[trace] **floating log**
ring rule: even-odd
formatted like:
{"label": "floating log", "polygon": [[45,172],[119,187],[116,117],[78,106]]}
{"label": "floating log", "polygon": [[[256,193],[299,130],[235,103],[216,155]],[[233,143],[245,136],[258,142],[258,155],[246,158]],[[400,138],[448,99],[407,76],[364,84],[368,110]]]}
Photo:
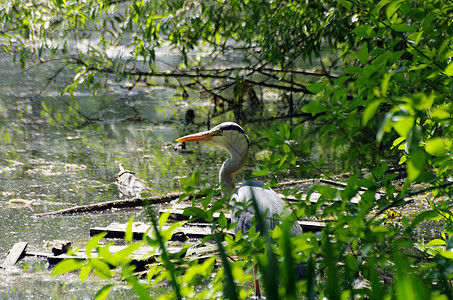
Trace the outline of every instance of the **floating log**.
{"label": "floating log", "polygon": [[27,242],[19,242],[14,244],[7,257],[0,267],[3,268],[11,267],[15,265],[19,259],[25,256],[25,251],[28,244]]}

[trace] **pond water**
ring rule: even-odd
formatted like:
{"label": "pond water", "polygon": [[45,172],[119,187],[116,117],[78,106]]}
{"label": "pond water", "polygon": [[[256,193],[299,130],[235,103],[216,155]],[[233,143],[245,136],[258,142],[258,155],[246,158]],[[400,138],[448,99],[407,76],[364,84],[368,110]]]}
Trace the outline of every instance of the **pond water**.
{"label": "pond water", "polygon": [[[111,222],[127,222],[132,216],[137,221],[147,222],[146,214],[141,208],[109,211],[103,213],[53,217],[34,218],[34,214],[80,205],[120,199],[118,190],[114,182],[121,162],[128,169],[133,171],[149,185],[150,193],[156,195],[181,191],[180,178],[190,175],[195,169],[202,169],[202,177],[211,176],[216,182],[218,169],[227,154],[208,147],[195,144],[190,146],[191,152],[183,154],[174,152],[175,139],[182,135],[207,129],[205,109],[210,107],[210,102],[196,97],[194,101],[183,101],[179,91],[164,85],[144,86],[132,89],[124,84],[110,84],[109,88],[94,97],[89,91],[74,92],[74,101],[80,105],[83,117],[93,120],[85,126],[80,126],[83,122],[67,111],[73,100],[68,96],[61,96],[60,92],[68,82],[63,70],[54,81],[48,81],[59,68],[58,64],[46,64],[24,71],[7,54],[0,54],[0,62],[3,67],[0,76],[0,227],[2,231],[0,246],[0,263],[6,258],[8,250],[18,241],[28,242],[28,251],[50,251],[46,241],[61,240],[72,241],[75,247],[82,247],[89,238],[89,227],[108,226]],[[0,271],[0,299],[21,299],[64,298],[91,299],[106,282],[93,277],[81,284],[76,273],[53,278],[45,260],[27,257],[18,262],[15,268]],[[244,125],[251,139],[252,152],[261,150],[264,144],[259,141],[257,132],[262,129],[263,124]],[[129,298],[133,293],[118,282],[112,294],[116,299]],[[252,154],[246,167],[238,176],[239,181],[251,176],[256,162]],[[183,122],[185,114],[191,108],[195,110],[195,124],[187,124]],[[61,120],[79,124],[68,129],[58,125]],[[226,115],[211,122],[216,124],[229,119]]]}

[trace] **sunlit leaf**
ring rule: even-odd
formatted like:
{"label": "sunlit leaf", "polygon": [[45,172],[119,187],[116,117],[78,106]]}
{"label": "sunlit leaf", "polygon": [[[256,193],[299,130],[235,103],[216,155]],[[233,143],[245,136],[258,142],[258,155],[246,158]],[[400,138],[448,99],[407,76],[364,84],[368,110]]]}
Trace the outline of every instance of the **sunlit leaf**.
{"label": "sunlit leaf", "polygon": [[89,265],[85,265],[80,268],[80,277],[79,275],[81,282],[84,282],[87,278],[89,275],[91,271],[91,266]]}
{"label": "sunlit leaf", "polygon": [[93,259],[90,259],[90,266],[91,264],[93,270],[98,276],[102,278],[107,279],[111,278],[112,275],[110,267],[108,264],[100,259],[95,258],[91,258]]}
{"label": "sunlit leaf", "polygon": [[386,9],[386,15],[389,20],[398,9],[400,6],[401,2],[397,1],[391,1],[388,5]]}
{"label": "sunlit leaf", "polygon": [[444,246],[446,245],[446,241],[444,240],[438,239],[435,239],[431,240],[428,244],[427,242],[427,246]]}
{"label": "sunlit leaf", "polygon": [[397,117],[394,117],[392,126],[399,135],[403,137],[407,137],[408,134],[414,125],[414,117],[412,116],[401,116]]}
{"label": "sunlit leaf", "polygon": [[102,232],[104,233],[97,234],[92,237],[88,242],[86,245],[85,250],[86,255],[91,256],[92,251],[98,246],[100,240],[102,240],[107,234],[107,232]]}
{"label": "sunlit leaf", "polygon": [[96,293],[95,298],[97,300],[101,300],[106,299],[110,292],[113,286],[112,284],[108,284],[104,286]]}
{"label": "sunlit leaf", "polygon": [[362,126],[364,126],[367,124],[369,120],[373,118],[377,112],[379,107],[381,103],[381,101],[373,101],[373,102],[367,105],[366,106],[362,116]]}
{"label": "sunlit leaf", "polygon": [[425,220],[439,220],[440,218],[440,216],[438,212],[434,210],[427,210],[429,211],[424,211],[418,214],[412,221],[411,226],[414,227],[418,225],[421,222]]}
{"label": "sunlit leaf", "polygon": [[448,76],[453,76],[453,63],[451,63],[445,68],[444,73]]}
{"label": "sunlit leaf", "polygon": [[134,218],[132,216],[128,223],[126,227],[126,230],[124,238],[126,242],[128,242],[132,241],[133,237],[132,225],[133,225]]}
{"label": "sunlit leaf", "polygon": [[446,145],[443,139],[439,137],[435,137],[430,139],[425,142],[425,148],[426,152],[434,156],[437,156],[445,154],[447,152]]}
{"label": "sunlit leaf", "polygon": [[412,152],[406,164],[407,166],[408,179],[410,183],[411,182],[417,179],[423,169],[425,161],[425,153],[420,150],[419,150]]}
{"label": "sunlit leaf", "polygon": [[58,263],[55,267],[52,272],[52,276],[60,275],[66,273],[74,271],[79,269],[86,263],[82,260],[72,259],[65,259]]}

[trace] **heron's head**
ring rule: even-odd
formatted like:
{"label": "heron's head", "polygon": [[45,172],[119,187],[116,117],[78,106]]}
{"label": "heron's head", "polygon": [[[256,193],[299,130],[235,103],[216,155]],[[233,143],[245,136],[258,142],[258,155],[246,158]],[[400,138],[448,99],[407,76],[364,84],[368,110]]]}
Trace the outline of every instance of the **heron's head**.
{"label": "heron's head", "polygon": [[243,129],[237,124],[232,122],[226,122],[218,125],[211,129],[207,131],[202,132],[189,135],[179,138],[175,141],[182,142],[194,142],[198,141],[221,147],[227,150],[231,153],[236,152],[239,154],[248,151],[249,144],[249,140]]}

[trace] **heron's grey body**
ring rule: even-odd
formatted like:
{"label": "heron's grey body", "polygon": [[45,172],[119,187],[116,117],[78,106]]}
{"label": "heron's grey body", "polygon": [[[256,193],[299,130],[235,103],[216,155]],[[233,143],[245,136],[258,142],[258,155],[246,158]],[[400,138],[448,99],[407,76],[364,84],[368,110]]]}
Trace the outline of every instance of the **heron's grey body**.
{"label": "heron's grey body", "polygon": [[[271,188],[266,188],[263,183],[256,181],[247,181],[239,187],[231,197],[230,204],[232,208],[230,212],[232,222],[237,224],[235,231],[241,230],[244,232],[248,231],[252,225],[252,223],[255,212],[252,201],[255,199],[257,207],[261,215],[264,215],[265,226],[269,229],[275,228],[275,226],[280,224],[280,221],[291,214],[291,210],[287,208],[285,203]],[[303,233],[300,225],[295,221],[289,233],[293,235],[299,235]],[[261,230],[261,228],[257,228],[257,230]]]}

